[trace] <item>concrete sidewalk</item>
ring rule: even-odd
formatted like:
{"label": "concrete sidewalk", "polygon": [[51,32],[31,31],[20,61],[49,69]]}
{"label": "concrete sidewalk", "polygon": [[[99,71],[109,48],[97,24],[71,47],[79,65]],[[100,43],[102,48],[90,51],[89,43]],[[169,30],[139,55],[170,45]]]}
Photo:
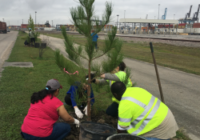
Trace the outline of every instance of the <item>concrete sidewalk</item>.
{"label": "concrete sidewalk", "polygon": [[0,76],[1,78],[1,73],[3,69],[2,67],[5,61],[6,60],[8,59],[14,45],[17,37],[18,33],[17,31],[12,31],[10,32],[6,33],[8,34],[0,34]]}
{"label": "concrete sidewalk", "polygon": [[[186,73],[181,71],[168,68],[160,66],[158,68],[161,80],[164,95],[165,99],[165,102],[169,107],[172,111],[176,119],[179,126],[184,128],[190,133],[193,140],[199,140],[200,134],[200,96],[200,76]],[[141,87],[147,90],[159,98],[160,96],[156,76],[154,66],[152,64],[132,59],[126,58],[125,57],[124,61],[131,70],[132,78],[131,76],[132,81],[137,82],[137,86]],[[50,42],[50,46],[53,50],[58,49],[63,53],[66,58],[68,56],[65,51],[64,40],[52,37],[49,37]],[[106,58],[105,56],[98,59],[93,63],[99,63]],[[87,62],[84,60],[82,60],[82,63],[85,68],[87,68]]]}

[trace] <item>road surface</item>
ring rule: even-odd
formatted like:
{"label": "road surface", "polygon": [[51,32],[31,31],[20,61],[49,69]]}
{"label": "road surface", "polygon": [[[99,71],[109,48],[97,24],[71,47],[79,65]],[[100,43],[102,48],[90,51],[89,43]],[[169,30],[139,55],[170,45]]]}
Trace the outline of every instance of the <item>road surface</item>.
{"label": "road surface", "polygon": [[[18,33],[18,31],[10,31],[12,32],[8,32],[7,34],[0,34],[0,73],[1,73],[2,67],[5,60],[9,58],[8,57],[11,51],[13,46],[14,46]],[[0,75],[1,78],[1,74]]]}
{"label": "road surface", "polygon": [[[160,66],[158,66],[159,73],[166,104],[167,104],[174,114],[179,126],[185,128],[189,132],[192,139],[195,140],[199,140],[200,136],[200,80],[200,76],[186,73],[181,71],[168,68]],[[125,58],[124,61],[131,70],[132,75],[131,79],[137,83],[137,86],[144,88],[150,92],[154,95],[160,98],[159,90],[156,77],[154,66],[152,64],[136,60]],[[62,53],[67,57],[67,55],[65,51],[64,42],[63,40],[58,38],[48,37],[50,41],[50,46],[53,50],[60,49]],[[87,66],[86,62],[81,63],[85,66]],[[45,38],[47,36],[41,36],[41,38]],[[99,58],[99,60],[103,60],[103,58]]]}

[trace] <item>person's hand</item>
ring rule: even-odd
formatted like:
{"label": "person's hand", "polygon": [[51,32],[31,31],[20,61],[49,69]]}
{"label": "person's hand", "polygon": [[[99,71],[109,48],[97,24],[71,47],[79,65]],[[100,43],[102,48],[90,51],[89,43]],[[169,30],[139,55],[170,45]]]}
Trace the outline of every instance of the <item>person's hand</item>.
{"label": "person's hand", "polygon": [[105,78],[105,74],[103,74],[102,73],[101,78]]}
{"label": "person's hand", "polygon": [[75,111],[75,115],[76,114],[78,118],[82,119],[83,118],[83,114],[82,113],[78,108],[79,107],[74,107]]}
{"label": "person's hand", "polygon": [[81,126],[80,125],[80,121],[74,118],[74,123],[76,126],[77,127]]}
{"label": "person's hand", "polygon": [[88,115],[87,112],[87,106],[86,106],[83,111],[86,116]]}

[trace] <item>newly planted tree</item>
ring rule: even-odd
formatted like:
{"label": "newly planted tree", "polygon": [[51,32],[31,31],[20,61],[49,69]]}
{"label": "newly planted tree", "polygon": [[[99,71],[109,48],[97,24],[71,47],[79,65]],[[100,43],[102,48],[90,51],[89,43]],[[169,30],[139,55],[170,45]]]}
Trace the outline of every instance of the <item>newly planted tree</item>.
{"label": "newly planted tree", "polygon": [[[68,57],[78,65],[83,68],[83,61],[87,61],[87,69],[88,70],[83,69],[78,75],[68,75],[68,83],[72,84],[77,81],[86,82],[91,86],[91,71],[95,71],[97,76],[103,73],[110,72],[119,65],[119,64],[123,59],[121,52],[122,43],[116,36],[117,28],[113,27],[113,29],[108,34],[104,42],[104,45],[101,51],[95,52],[95,45],[92,41],[91,31],[94,25],[95,27],[95,34],[99,33],[105,25],[109,23],[111,19],[111,15],[113,10],[112,4],[107,2],[106,1],[105,7],[105,11],[100,20],[100,18],[94,15],[94,4],[95,0],[79,0],[80,5],[75,8],[71,8],[70,11],[73,23],[76,27],[78,32],[86,38],[86,44],[83,46],[78,46],[78,47],[73,44],[73,39],[67,35],[66,30],[63,26],[62,31],[65,43],[66,51],[68,53]],[[58,65],[61,69],[65,68],[68,71],[74,71],[73,67],[68,66],[64,60],[64,58],[59,51],[56,51],[56,61]],[[91,102],[90,96],[91,92],[89,87],[87,91],[87,95],[88,99],[87,102],[88,120],[91,120],[91,110],[90,106]],[[99,65],[93,62],[97,59],[104,56],[108,59]],[[85,79],[85,75],[89,75],[88,76],[88,80]],[[128,80],[129,75],[127,75]]]}
{"label": "newly planted tree", "polygon": [[[35,28],[33,18],[32,19],[31,14],[28,21],[28,27],[27,27],[29,31],[30,27],[32,31],[35,39],[35,41],[39,41],[38,40],[39,33],[35,31]],[[28,35],[27,40],[30,44],[30,38]]]}

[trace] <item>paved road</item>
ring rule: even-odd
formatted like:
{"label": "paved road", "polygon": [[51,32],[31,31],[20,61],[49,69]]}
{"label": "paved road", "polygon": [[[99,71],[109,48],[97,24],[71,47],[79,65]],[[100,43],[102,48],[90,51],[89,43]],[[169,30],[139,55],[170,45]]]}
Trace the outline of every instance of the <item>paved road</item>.
{"label": "paved road", "polygon": [[18,32],[16,31],[10,31],[12,32],[8,32],[7,34],[0,34],[0,71],[1,73],[1,68],[4,62],[8,57],[10,53],[15,42],[16,38],[18,34]]}
{"label": "paved road", "polygon": [[[193,140],[199,140],[200,136],[200,80],[200,76],[194,75],[164,67],[159,66],[158,68],[161,80],[164,95],[166,103],[172,111],[180,127],[187,129],[187,131],[191,133]],[[137,83],[137,86],[144,88],[149,91],[155,96],[160,97],[156,76],[154,66],[152,64],[131,59],[126,58],[124,61],[131,70],[132,75],[131,79]],[[50,47],[54,49],[59,48],[63,54],[67,55],[65,51],[63,40],[51,37],[49,37],[50,42]],[[84,65],[87,66],[87,65],[84,61]],[[99,58],[102,59],[104,58]]]}

